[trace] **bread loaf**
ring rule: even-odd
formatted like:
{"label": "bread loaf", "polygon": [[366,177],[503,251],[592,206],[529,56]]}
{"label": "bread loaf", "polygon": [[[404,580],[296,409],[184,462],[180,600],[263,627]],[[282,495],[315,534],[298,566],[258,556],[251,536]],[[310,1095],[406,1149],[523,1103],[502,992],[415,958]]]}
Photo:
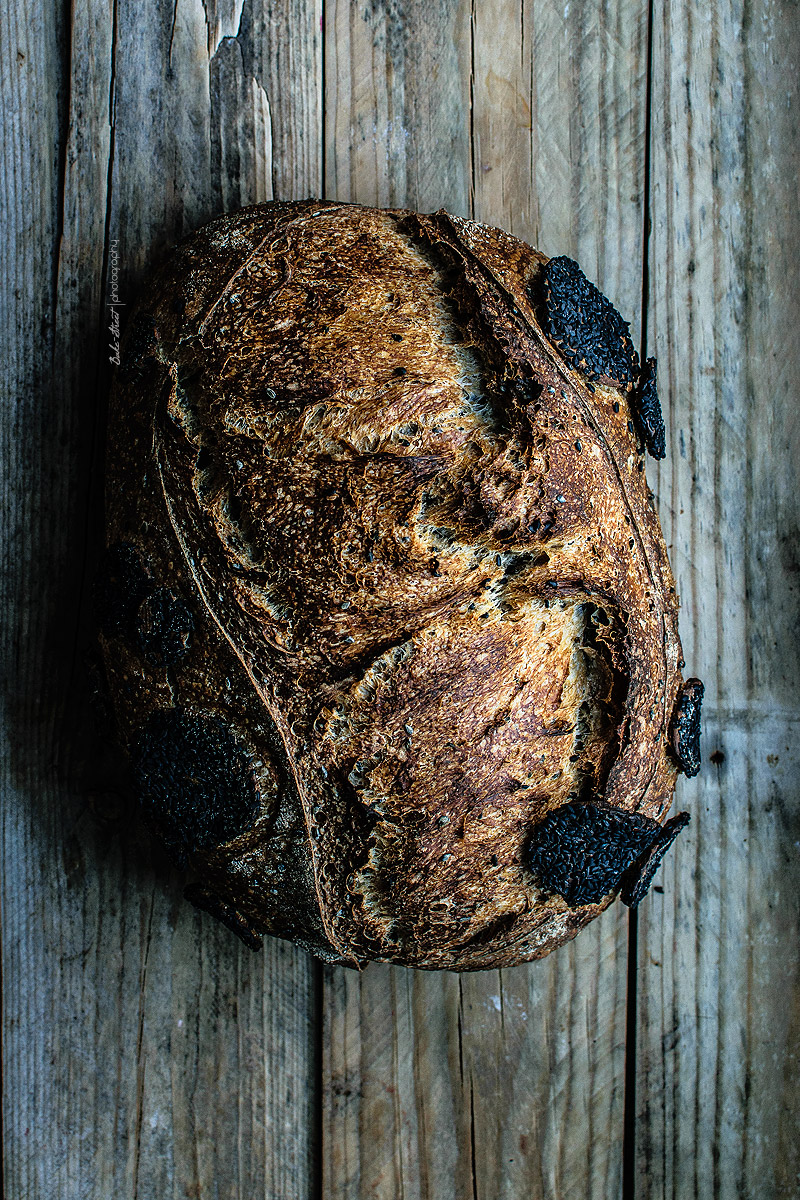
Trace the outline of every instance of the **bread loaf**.
{"label": "bread loaf", "polygon": [[536,958],[570,939],[616,897],[636,905],[686,814],[664,824],[678,771],[698,768],[700,681],[683,683],[675,588],[644,468],[645,448],[660,457],[665,450],[653,359],[641,366],[626,323],[570,259],[547,257],[504,232],[441,212],[429,215],[311,201],[260,205],[218,219],[189,237],[150,283],[129,323],[113,391],[109,432],[106,551],[95,592],[108,686],[145,819],[193,879],[186,894],[256,947],[265,933],[291,939],[326,960],[359,967],[369,960],[460,970],[505,966]]}

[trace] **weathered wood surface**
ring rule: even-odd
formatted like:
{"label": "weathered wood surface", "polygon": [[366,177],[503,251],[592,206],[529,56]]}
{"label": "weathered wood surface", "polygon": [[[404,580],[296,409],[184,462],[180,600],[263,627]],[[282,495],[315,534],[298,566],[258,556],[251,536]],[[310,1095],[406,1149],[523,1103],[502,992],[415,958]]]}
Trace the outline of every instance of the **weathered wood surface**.
{"label": "weathered wood surface", "polygon": [[695,781],[682,783],[678,800],[694,814],[691,828],[662,874],[663,894],[653,894],[641,914],[638,1061],[638,1196],[789,1197],[800,1196],[798,1049],[800,1017],[798,849],[800,845],[800,756],[798,752],[800,497],[798,492],[800,360],[795,344],[800,315],[797,121],[800,36],[796,8],[781,3],[710,5],[670,0],[658,11],[654,27],[652,212],[649,327],[669,408],[671,454],[657,475],[659,505],[684,610],[682,626],[686,663],[706,681],[705,768]]}
{"label": "weathered wood surface", "polygon": [[[451,1200],[800,1196],[798,1149],[798,687],[798,366],[791,336],[800,321],[796,274],[798,37],[792,6],[670,0],[653,8],[650,84],[647,7],[637,3],[378,0],[221,0],[59,4],[10,4],[0,58],[3,121],[2,424],[3,616],[2,884],[4,1188],[10,1200],[119,1196]],[[639,914],[635,1032],[628,1018],[628,919],[617,905],[567,947],[537,965],[462,976],[371,966],[361,974],[321,967],[281,942],[254,956],[181,900],[181,885],[138,832],[87,703],[88,582],[101,538],[102,402],[109,384],[104,308],[111,253],[118,251],[123,301],[172,241],[221,210],[258,199],[324,194],[348,201],[449,209],[503,226],[553,252],[576,256],[658,353],[671,453],[652,477],[684,605],[682,629],[687,665],[708,684],[704,772],[678,795],[694,819]]]}
{"label": "weathered wood surface", "polygon": [[[623,1157],[627,919],[617,906],[551,959],[525,967],[463,976],[414,973],[373,963],[359,979],[342,970],[326,970],[323,1075],[323,1192],[326,1198],[396,1197],[462,1200],[539,1196],[605,1199],[620,1193]],[[384,6],[333,5],[326,28],[326,91],[336,95],[326,160],[346,185],[348,199],[431,209],[444,206],[510,230],[551,252],[577,256],[626,313],[638,314],[641,301],[647,17],[632,4],[610,24],[596,6],[575,6],[571,17],[550,5],[515,7],[501,1],[476,5],[471,18],[462,5],[407,7],[414,18],[401,25]],[[442,13],[449,7],[451,37],[441,37]],[[471,146],[471,154],[461,165],[450,160]]]}
{"label": "weathered wood surface", "polygon": [[[181,884],[135,833],[99,741],[92,739],[84,676],[89,580],[101,537],[103,400],[108,384],[106,284],[116,249],[122,302],[131,299],[145,270],[174,240],[227,205],[265,199],[272,190],[314,192],[321,186],[321,45],[318,8],[291,4],[224,4],[207,19],[201,5],[77,3],[72,8],[45,4],[13,6],[0,64],[5,98],[3,337],[8,368],[3,397],[3,600],[6,739],[3,752],[4,867],[2,900],[5,1195],[11,1200],[191,1197],[306,1200],[316,1186],[316,965],[300,950],[275,942],[257,957],[181,900]],[[296,82],[280,92],[276,77],[289,63]],[[267,138],[269,113],[286,133]]]}

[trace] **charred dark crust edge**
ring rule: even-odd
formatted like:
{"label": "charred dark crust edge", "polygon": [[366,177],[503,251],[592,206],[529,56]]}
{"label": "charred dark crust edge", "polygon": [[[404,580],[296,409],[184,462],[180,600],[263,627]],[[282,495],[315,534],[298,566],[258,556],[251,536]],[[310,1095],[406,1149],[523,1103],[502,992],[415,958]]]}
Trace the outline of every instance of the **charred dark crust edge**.
{"label": "charred dark crust edge", "polygon": [[154,588],[154,583],[145,568],[135,547],[129,542],[117,542],[107,547],[98,565],[93,588],[93,604],[96,623],[104,636],[132,638],[137,611],[143,601]]}
{"label": "charred dark crust edge", "polygon": [[681,769],[687,777],[694,777],[699,772],[701,764],[700,740],[701,732],[701,712],[704,686],[699,678],[691,678],[685,682],[677,700],[670,725],[669,734],[670,745]]}
{"label": "charred dark crust edge", "polygon": [[185,889],[183,895],[198,910],[206,912],[218,920],[239,937],[246,946],[253,951],[259,951],[262,947],[262,938],[241,913],[232,906],[208,891],[200,884],[192,884]]}
{"label": "charred dark crust edge", "polygon": [[646,360],[639,379],[632,405],[633,416],[646,447],[651,456],[658,460],[664,459],[666,455],[666,435],[660,402],[657,390],[657,366],[656,359],[652,357]]}
{"label": "charred dark crust edge", "polygon": [[687,812],[681,812],[665,823],[656,839],[650,847],[624,874],[621,881],[620,900],[629,907],[636,908],[648,891],[659,865],[680,831],[687,826],[691,818]]}
{"label": "charred dark crust edge", "polygon": [[119,373],[126,382],[134,382],[143,378],[156,363],[155,353],[159,340],[159,336],[155,320],[152,314],[142,311],[135,316],[129,328],[125,331],[124,348],[121,364],[118,368]]}

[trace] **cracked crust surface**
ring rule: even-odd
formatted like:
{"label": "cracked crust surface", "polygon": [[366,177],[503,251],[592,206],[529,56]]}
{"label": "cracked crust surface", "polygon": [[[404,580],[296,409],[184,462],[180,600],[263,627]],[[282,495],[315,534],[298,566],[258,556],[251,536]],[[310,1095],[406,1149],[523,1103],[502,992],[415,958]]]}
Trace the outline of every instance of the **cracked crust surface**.
{"label": "cracked crust surface", "polygon": [[153,712],[174,707],[227,724],[250,757],[260,804],[253,824],[228,842],[192,855],[200,886],[250,931],[288,937],[323,957],[357,966],[370,959],[461,970],[509,965],[541,956],[570,938],[613,899],[576,906],[541,890],[525,859],[532,829],[549,811],[592,795],[624,811],[661,820],[669,806],[677,772],[667,727],[681,684],[676,594],[632,419],[630,388],[587,382],[546,338],[534,302],[547,258],[505,233],[440,212],[427,216],[311,201],[253,207],[207,225],[181,245],[142,298],[129,328],[112,403],[107,504],[109,544],[135,548],[153,582],[188,604],[194,625],[187,651],[164,664],[115,630],[105,636],[106,667],[121,735],[131,748]]}

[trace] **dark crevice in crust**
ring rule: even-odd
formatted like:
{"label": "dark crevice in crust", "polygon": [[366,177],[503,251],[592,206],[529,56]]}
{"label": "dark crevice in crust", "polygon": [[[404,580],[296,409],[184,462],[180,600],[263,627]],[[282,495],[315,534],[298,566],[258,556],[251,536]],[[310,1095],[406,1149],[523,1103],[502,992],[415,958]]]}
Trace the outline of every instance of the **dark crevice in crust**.
{"label": "dark crevice in crust", "polygon": [[575,771],[578,778],[576,798],[603,797],[610,772],[622,749],[622,729],[626,710],[629,676],[619,662],[624,624],[611,607],[605,608],[587,600],[578,606],[582,629],[575,651],[583,657],[587,681],[587,695],[580,707],[573,753],[580,757]]}
{"label": "dark crevice in crust", "polygon": [[664,459],[666,455],[666,432],[657,387],[657,365],[655,357],[646,359],[632,401],[632,410],[642,438],[651,456],[658,460]]}
{"label": "dark crevice in crust", "polygon": [[431,240],[420,231],[415,213],[405,217],[394,219],[398,231],[408,238],[419,255],[429,266],[453,325],[459,331],[461,341],[477,359],[480,365],[482,380],[482,395],[476,398],[489,418],[492,433],[499,438],[508,433],[508,420],[502,392],[502,383],[505,373],[505,361],[500,346],[495,343],[492,327],[482,319],[478,296],[467,286],[460,256],[447,241]]}

